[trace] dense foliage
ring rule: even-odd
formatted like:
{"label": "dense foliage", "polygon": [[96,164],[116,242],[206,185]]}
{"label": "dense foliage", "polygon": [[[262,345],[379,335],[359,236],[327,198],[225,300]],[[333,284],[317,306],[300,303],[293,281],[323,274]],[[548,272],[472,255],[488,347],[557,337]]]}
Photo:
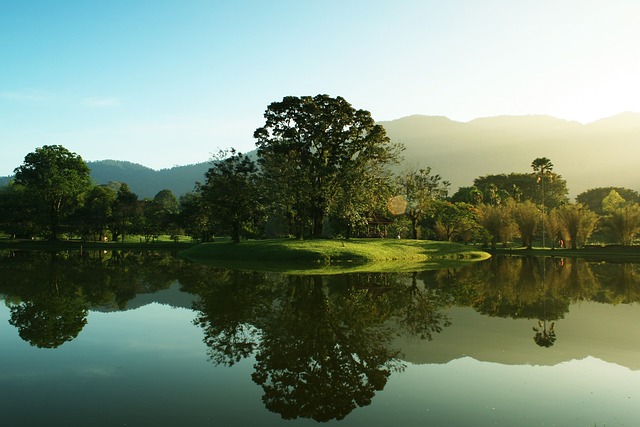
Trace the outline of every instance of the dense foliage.
{"label": "dense foliage", "polygon": [[0,232],[13,238],[76,238],[86,240],[120,240],[135,235],[148,242],[166,234],[177,240],[184,235],[206,242],[217,235],[230,236],[235,243],[247,238],[296,237],[390,237],[484,243],[493,247],[510,244],[517,237],[527,249],[536,245],[579,248],[592,241],[632,245],[640,232],[640,197],[636,191],[620,187],[603,187],[589,190],[577,196],[575,204],[569,202],[567,182],[554,172],[552,163],[546,156],[532,160],[530,173],[517,172],[481,176],[449,197],[449,183],[425,165],[410,166],[394,175],[392,167],[399,162],[403,146],[390,142],[383,127],[376,124],[368,111],[355,109],[343,98],[318,95],[314,97],[287,97],[266,107],[264,125],[255,131],[257,159],[232,150],[222,152],[212,160],[203,183],[195,183],[194,191],[177,198],[168,188],[158,192],[155,197],[141,200],[124,181],[95,186],[91,183],[88,166],[80,156],[59,145],[41,147],[26,155],[24,163],[15,169],[15,179],[0,189]]}

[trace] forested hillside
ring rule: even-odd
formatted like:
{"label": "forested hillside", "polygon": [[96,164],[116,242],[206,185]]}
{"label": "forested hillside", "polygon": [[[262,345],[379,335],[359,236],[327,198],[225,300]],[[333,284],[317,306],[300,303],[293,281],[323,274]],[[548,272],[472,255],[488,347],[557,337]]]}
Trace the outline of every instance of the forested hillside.
{"label": "forested hillside", "polygon": [[637,145],[640,140],[640,113],[626,113],[584,125],[547,116],[506,116],[477,119],[466,123],[452,121],[444,117],[424,116],[412,116],[382,123],[393,141],[402,143],[406,146],[405,161],[421,167],[430,166],[433,171],[452,183],[451,189],[454,193],[458,187],[472,185],[473,179],[481,175],[515,172],[530,172],[531,160],[543,156],[552,159],[556,171],[567,180],[571,198],[588,189],[606,186],[616,186],[640,189],[640,172],[637,168]]}
{"label": "forested hillside", "polygon": [[93,181],[98,184],[103,184],[113,181],[117,181],[127,183],[132,192],[136,193],[141,198],[153,198],[160,190],[169,189],[174,195],[179,196],[194,189],[195,183],[203,181],[205,173],[211,165],[207,162],[164,169],[157,171],[141,165],[125,161],[103,160],[88,163]]}
{"label": "forested hillside", "polygon": [[[530,162],[537,157],[548,157],[554,162],[556,172],[566,179],[571,198],[590,188],[613,186],[640,189],[640,172],[637,168],[636,148],[640,140],[640,113],[624,113],[619,115],[584,125],[547,116],[509,116],[482,118],[464,123],[437,116],[412,116],[382,123],[392,141],[405,144],[404,163],[420,167],[431,167],[433,172],[451,183],[451,194],[459,187],[472,185],[474,179],[482,175],[515,172],[530,172]],[[134,193],[142,197],[152,197],[163,189],[169,189],[177,196],[193,190],[196,181],[201,182],[210,165],[209,161],[157,171],[141,165],[119,160],[88,161],[94,183],[102,184],[111,181],[126,182]],[[10,177],[0,177],[0,185],[8,184]]]}

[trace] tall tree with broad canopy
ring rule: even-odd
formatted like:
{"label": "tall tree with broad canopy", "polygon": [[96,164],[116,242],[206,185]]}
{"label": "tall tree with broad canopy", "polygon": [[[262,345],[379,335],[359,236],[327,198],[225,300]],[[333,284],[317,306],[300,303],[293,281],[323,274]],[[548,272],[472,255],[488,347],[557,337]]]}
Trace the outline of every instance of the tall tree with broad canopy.
{"label": "tall tree with broad canopy", "polygon": [[[288,96],[281,101],[270,104],[264,114],[265,124],[254,133],[264,180],[270,193],[270,199],[280,207],[294,224],[296,235],[301,238],[310,230],[313,237],[321,237],[324,219],[331,212],[339,213],[338,204],[349,213],[344,215],[353,217],[351,210],[357,204],[362,192],[375,195],[375,190],[365,184],[372,182],[371,175],[383,175],[388,173],[387,166],[397,162],[402,149],[400,145],[391,143],[383,127],[375,123],[368,111],[355,109],[342,97],[333,98],[327,95],[298,97]],[[354,197],[354,204],[344,197]],[[346,186],[349,191],[342,191]]]}
{"label": "tall tree with broad canopy", "polygon": [[640,195],[637,191],[622,187],[599,187],[597,188],[589,189],[577,195],[576,202],[584,205],[599,215],[605,215],[606,213],[603,208],[602,201],[614,191],[627,202],[636,203],[640,203]]}
{"label": "tall tree with broad canopy", "polygon": [[90,169],[80,156],[59,145],[46,146],[46,145],[26,155],[23,164],[14,170],[15,174],[15,184],[24,186],[27,192],[47,223],[49,239],[57,240],[64,221],[80,205],[81,196],[91,188]]}

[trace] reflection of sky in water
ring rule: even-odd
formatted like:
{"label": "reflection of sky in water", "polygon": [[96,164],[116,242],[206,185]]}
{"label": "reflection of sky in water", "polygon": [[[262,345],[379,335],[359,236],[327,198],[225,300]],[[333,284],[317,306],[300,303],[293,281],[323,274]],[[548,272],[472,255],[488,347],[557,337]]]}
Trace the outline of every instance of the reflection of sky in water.
{"label": "reflection of sky in water", "polygon": [[[493,425],[516,426],[592,426],[637,425],[640,421],[640,373],[592,358],[562,363],[551,367],[531,366],[511,366],[477,361],[469,357],[451,361],[445,365],[410,365],[405,372],[390,380],[384,392],[372,408],[373,412],[384,406],[394,408],[392,420],[398,425],[418,425],[421,420],[426,425],[488,426]],[[375,417],[386,417],[381,410]]]}
{"label": "reflection of sky in water", "polygon": [[[208,361],[201,328],[193,326],[194,312],[153,303],[136,310],[110,313],[89,312],[87,324],[76,339],[54,350],[34,348],[20,339],[16,329],[8,324],[8,308],[0,308],[0,385],[3,391],[3,413],[3,425],[152,425],[156,426],[243,425],[317,425],[316,421],[304,420],[286,421],[266,410],[261,400],[263,390],[251,381],[253,359],[242,361],[232,368],[216,367]],[[384,390],[377,393],[371,405],[356,409],[342,421],[328,423],[346,426],[398,425],[525,426],[593,426],[640,425],[640,372],[588,356],[548,366],[506,365],[463,357],[441,364],[409,364],[404,372],[392,375]],[[453,326],[424,345],[425,352],[466,323],[461,317],[452,316]],[[558,322],[559,344],[570,342],[572,321],[570,315]],[[523,336],[511,336],[515,340],[525,340],[533,352],[539,351],[531,339],[531,321],[519,321],[514,324],[526,326]],[[512,320],[490,319],[498,323]]]}

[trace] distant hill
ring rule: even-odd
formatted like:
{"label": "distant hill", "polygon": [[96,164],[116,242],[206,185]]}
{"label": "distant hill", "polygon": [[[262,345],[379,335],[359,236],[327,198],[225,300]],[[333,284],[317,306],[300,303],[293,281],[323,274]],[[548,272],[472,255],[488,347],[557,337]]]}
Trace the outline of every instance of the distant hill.
{"label": "distant hill", "polygon": [[430,166],[433,171],[452,183],[451,190],[455,192],[459,186],[472,186],[473,179],[481,175],[514,172],[531,172],[530,164],[536,157],[548,157],[554,165],[554,171],[566,178],[571,198],[590,188],[609,186],[625,187],[640,191],[640,170],[637,165],[638,144],[640,140],[640,113],[624,113],[619,115],[584,125],[547,116],[504,116],[478,119],[465,123],[452,121],[444,117],[424,116],[412,116],[382,123],[392,141],[401,142],[406,146],[405,162],[421,167]]}
{"label": "distant hill", "polygon": [[[474,178],[488,174],[531,171],[530,164],[536,157],[548,157],[554,165],[554,171],[566,178],[571,198],[590,188],[614,186],[640,191],[640,170],[637,166],[638,145],[640,141],[640,113],[624,113],[584,125],[543,115],[521,116],[504,116],[475,119],[469,122],[456,122],[445,117],[417,115],[380,123],[385,127],[390,138],[405,145],[404,162],[419,167],[431,167],[433,171],[452,183],[451,194],[460,187],[472,185]],[[94,182],[100,184],[116,181],[126,182],[139,197],[152,197],[163,189],[169,189],[177,196],[193,190],[195,183],[204,181],[204,175],[211,165],[207,162],[156,171],[127,161],[104,160],[88,162]],[[8,183],[10,177],[0,177],[0,185]],[[255,151],[247,154],[255,157]]]}
{"label": "distant hill", "polygon": [[205,172],[212,166],[207,162],[183,166],[178,166],[168,169],[156,170],[137,164],[125,161],[107,160],[93,161],[87,163],[91,171],[91,176],[96,184],[105,184],[111,181],[118,181],[127,183],[131,190],[141,198],[153,198],[160,190],[169,189],[177,197],[194,189],[196,182],[203,182]]}

